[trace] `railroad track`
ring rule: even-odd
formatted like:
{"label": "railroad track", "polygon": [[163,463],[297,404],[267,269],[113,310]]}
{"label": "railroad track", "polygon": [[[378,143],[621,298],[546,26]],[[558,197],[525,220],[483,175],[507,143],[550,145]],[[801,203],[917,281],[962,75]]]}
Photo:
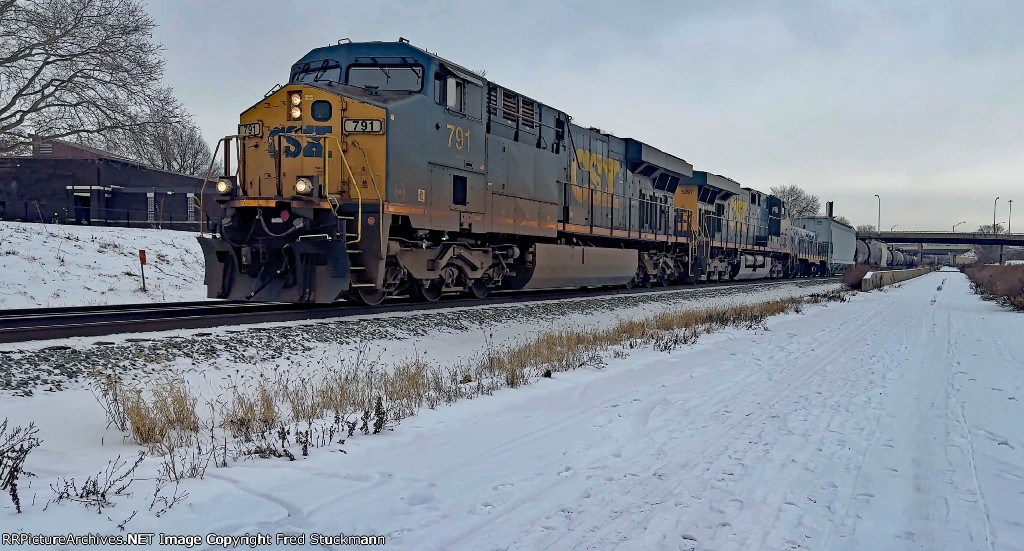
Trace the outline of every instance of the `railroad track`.
{"label": "railroad track", "polygon": [[[370,307],[344,303],[325,305],[313,305],[282,303],[252,303],[236,301],[117,305],[105,306],[0,310],[0,343],[8,343],[185,329],[200,329],[224,326],[311,320],[410,311],[480,306],[490,306],[502,304],[645,293],[737,286],[764,286],[779,285],[808,280],[746,281],[671,287],[556,290],[497,293],[485,300],[457,297],[445,297],[434,303],[423,303],[406,300],[390,300],[379,306]],[[812,281],[839,281],[838,277],[819,278]]]}

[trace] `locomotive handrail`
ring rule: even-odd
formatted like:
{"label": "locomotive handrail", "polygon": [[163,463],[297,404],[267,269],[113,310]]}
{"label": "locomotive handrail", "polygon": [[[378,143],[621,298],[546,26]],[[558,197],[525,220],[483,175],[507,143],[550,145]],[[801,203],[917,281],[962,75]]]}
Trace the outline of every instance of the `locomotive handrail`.
{"label": "locomotive handrail", "polygon": [[[346,169],[350,178],[350,187],[355,189],[357,197],[357,212],[356,239],[348,242],[346,234],[346,243],[356,243],[361,241],[362,227],[362,196],[351,169],[340,143],[337,137],[329,134],[328,138],[333,139],[338,146],[339,153],[342,159],[343,165]],[[329,144],[325,143],[324,153],[324,164],[325,170],[324,174],[325,184],[329,197],[329,178],[327,156]],[[341,189],[339,185],[339,194]],[[380,199],[379,192],[378,199]]]}
{"label": "locomotive handrail", "polygon": [[372,169],[371,164],[365,151],[359,144],[357,140],[353,139],[351,144],[359,150],[364,158],[371,182],[377,194],[380,212],[383,212],[383,197],[377,185]]}
{"label": "locomotive handrail", "polygon": [[217,153],[219,152],[221,143],[226,139],[226,137],[218,140],[215,147],[215,150],[212,155],[210,164],[202,185],[200,195],[200,235],[204,235],[203,230],[204,226],[203,221],[203,216],[205,213],[205,189],[213,170],[213,168],[217,158]]}
{"label": "locomotive handrail", "polygon": [[[769,226],[761,224],[754,224],[722,215],[705,214],[702,219],[706,226],[710,226],[709,219],[716,219],[721,221],[721,229],[717,232],[708,231],[707,235],[709,239],[718,241],[723,244],[738,248],[742,246],[758,246],[750,238],[768,234]],[[783,246],[788,246],[791,241],[795,253],[823,257],[828,257],[828,244],[814,237],[810,238],[797,237],[791,240],[789,236],[781,235]],[[763,229],[765,234],[759,234],[751,230]],[[717,234],[719,239],[714,239]]]}
{"label": "locomotive handrail", "polygon": [[[564,187],[563,194],[569,207],[569,194],[572,188],[578,188],[588,196],[575,202],[588,209],[588,225],[592,234],[594,227],[615,231],[615,204],[617,198],[620,204],[625,204],[628,215],[624,231],[631,237],[633,232],[633,211],[635,202],[638,211],[637,230],[638,236],[646,231],[644,224],[648,223],[646,233],[677,237],[672,221],[672,216],[674,209],[671,204],[661,203],[653,200],[637,198],[571,182],[562,182]],[[595,204],[600,207],[605,207],[609,209],[608,227],[594,220]],[[642,207],[653,207],[652,212],[645,218]],[[594,194],[601,194],[600,200],[594,201]],[[567,218],[563,223],[571,223]],[[610,200],[604,197],[609,196]]]}

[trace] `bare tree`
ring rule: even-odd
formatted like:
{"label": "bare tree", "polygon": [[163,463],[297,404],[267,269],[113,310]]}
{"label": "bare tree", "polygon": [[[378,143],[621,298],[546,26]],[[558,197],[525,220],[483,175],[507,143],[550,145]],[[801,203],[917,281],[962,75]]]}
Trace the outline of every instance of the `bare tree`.
{"label": "bare tree", "polygon": [[155,120],[180,121],[172,124],[157,124],[118,131],[109,132],[90,140],[98,146],[153,168],[196,176],[205,176],[210,168],[212,153],[209,145],[204,139],[198,127],[187,112],[169,97],[167,102],[153,108],[150,117]]}
{"label": "bare tree", "polygon": [[[978,258],[980,263],[994,263],[999,261],[1000,253],[1000,247],[997,245],[975,245],[974,250]],[[1005,229],[1002,224],[997,223],[994,225],[983,225],[978,227],[977,233],[986,234],[997,234],[1004,233]]]}
{"label": "bare tree", "polygon": [[796,218],[819,215],[821,207],[820,202],[818,197],[807,192],[801,188],[795,185],[787,185],[783,186],[774,186],[770,188],[771,194],[783,200],[788,208],[789,217]]}
{"label": "bare tree", "polygon": [[155,124],[174,124],[179,120],[153,120],[154,110],[150,108],[168,100],[170,91],[160,86],[163,70],[161,47],[151,37],[155,25],[139,0],[0,0],[0,153],[24,150],[34,139],[79,138],[110,132],[132,130]]}
{"label": "bare tree", "polygon": [[876,229],[874,225],[867,224],[869,225],[860,225],[856,227],[856,231],[859,233],[863,233],[872,232],[876,231]]}
{"label": "bare tree", "polygon": [[841,223],[852,227],[852,224],[848,218],[844,216],[840,215],[836,216],[834,216],[834,220]]}
{"label": "bare tree", "polygon": [[978,227],[977,233],[988,234],[996,234],[1005,233],[1005,229],[1001,223],[997,223],[994,225],[983,225]]}

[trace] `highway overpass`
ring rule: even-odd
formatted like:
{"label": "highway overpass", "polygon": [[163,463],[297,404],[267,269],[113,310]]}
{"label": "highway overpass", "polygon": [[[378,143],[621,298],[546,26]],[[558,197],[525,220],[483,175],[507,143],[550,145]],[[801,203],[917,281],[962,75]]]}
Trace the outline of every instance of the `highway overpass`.
{"label": "highway overpass", "polygon": [[997,234],[958,232],[899,231],[857,232],[857,239],[874,239],[888,243],[941,244],[997,245],[1018,246],[1024,246],[1024,234]]}

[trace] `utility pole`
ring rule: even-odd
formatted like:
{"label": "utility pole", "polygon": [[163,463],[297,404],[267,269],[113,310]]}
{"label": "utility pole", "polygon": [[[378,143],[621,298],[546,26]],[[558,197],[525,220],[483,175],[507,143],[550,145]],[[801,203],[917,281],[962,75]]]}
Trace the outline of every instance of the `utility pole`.
{"label": "utility pole", "polygon": [[1009,201],[1009,210],[1008,219],[1007,234],[1011,233],[1012,210],[1012,205],[1013,201],[1011,198]]}

